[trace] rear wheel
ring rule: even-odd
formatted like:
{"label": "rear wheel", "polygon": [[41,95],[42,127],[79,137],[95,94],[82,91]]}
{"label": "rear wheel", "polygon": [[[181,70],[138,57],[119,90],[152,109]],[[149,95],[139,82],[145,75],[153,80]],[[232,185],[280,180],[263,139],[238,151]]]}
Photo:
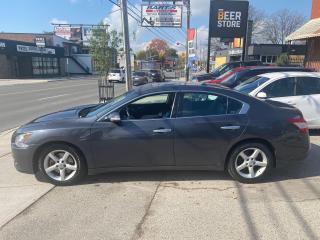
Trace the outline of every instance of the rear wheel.
{"label": "rear wheel", "polygon": [[54,144],[47,147],[43,150],[39,156],[39,162],[38,160],[39,168],[41,173],[45,178],[47,180],[55,185],[62,186],[75,184],[85,176],[87,172],[87,168],[84,159],[78,151],[71,147],[67,145],[61,144]]}
{"label": "rear wheel", "polygon": [[260,143],[248,143],[237,146],[230,155],[228,163],[228,171],[231,176],[236,180],[243,183],[255,183],[260,181],[264,179],[270,172],[272,168],[273,164],[274,158],[272,153],[268,147]]}

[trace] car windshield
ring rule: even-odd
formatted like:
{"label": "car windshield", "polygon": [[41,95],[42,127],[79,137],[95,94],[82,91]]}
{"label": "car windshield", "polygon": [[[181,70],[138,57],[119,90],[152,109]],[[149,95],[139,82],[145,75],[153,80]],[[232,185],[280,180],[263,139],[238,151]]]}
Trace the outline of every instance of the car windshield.
{"label": "car windshield", "polygon": [[150,70],[151,73],[159,73],[159,70]]}
{"label": "car windshield", "polygon": [[110,73],[120,73],[120,70],[111,70]]}
{"label": "car windshield", "polygon": [[103,104],[97,106],[91,109],[90,110],[87,114],[86,117],[91,117],[99,115],[99,114],[104,112],[108,110],[116,104],[125,99],[127,96],[131,95],[134,91],[135,90],[131,90],[117,97],[116,97],[109,101]]}
{"label": "car windshield", "polygon": [[236,90],[242,93],[248,94],[261,85],[269,80],[269,78],[265,77],[256,76],[249,79],[243,83],[234,88]]}
{"label": "car windshield", "polygon": [[133,75],[136,76],[145,76],[145,73],[143,72],[134,72]]}

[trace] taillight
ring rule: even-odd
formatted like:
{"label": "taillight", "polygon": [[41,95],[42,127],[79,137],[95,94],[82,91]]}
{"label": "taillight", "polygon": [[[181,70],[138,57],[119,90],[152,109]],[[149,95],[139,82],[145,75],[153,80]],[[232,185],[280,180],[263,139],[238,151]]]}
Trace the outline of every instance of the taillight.
{"label": "taillight", "polygon": [[296,126],[297,127],[298,127],[300,133],[308,133],[309,130],[308,127],[307,123],[303,117],[297,116],[299,117],[292,118],[288,120],[288,122]]}

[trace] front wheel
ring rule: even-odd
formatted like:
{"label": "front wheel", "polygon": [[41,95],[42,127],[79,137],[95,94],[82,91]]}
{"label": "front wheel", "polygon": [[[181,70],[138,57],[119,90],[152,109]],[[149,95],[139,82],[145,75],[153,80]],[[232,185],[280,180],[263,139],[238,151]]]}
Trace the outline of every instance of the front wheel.
{"label": "front wheel", "polygon": [[230,175],[236,180],[243,183],[256,183],[264,179],[270,172],[272,168],[274,160],[273,154],[268,147],[262,144],[258,143],[247,143],[239,146],[234,149],[230,155],[228,163],[227,169]]}
{"label": "front wheel", "polygon": [[43,150],[39,156],[39,160],[38,162],[41,175],[47,180],[55,185],[62,186],[75,184],[85,176],[87,172],[87,168],[85,162],[83,158],[79,152],[73,148],[67,145],[61,144],[54,144],[47,147]]}

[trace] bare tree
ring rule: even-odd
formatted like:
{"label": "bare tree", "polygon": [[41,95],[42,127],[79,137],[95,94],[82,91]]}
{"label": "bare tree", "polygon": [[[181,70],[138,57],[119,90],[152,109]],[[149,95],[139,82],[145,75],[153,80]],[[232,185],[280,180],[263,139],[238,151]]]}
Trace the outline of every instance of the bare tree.
{"label": "bare tree", "polygon": [[300,14],[286,9],[287,10],[281,10],[271,15],[266,22],[266,25],[264,31],[268,42],[270,42],[274,44],[285,44],[285,38],[300,27],[305,23],[306,19],[303,15]]}
{"label": "bare tree", "polygon": [[253,22],[252,31],[252,43],[263,43],[266,41],[265,36],[264,30],[266,26],[266,19],[267,19],[266,15],[264,11],[256,8],[251,5],[250,4],[249,11],[249,20]]}

